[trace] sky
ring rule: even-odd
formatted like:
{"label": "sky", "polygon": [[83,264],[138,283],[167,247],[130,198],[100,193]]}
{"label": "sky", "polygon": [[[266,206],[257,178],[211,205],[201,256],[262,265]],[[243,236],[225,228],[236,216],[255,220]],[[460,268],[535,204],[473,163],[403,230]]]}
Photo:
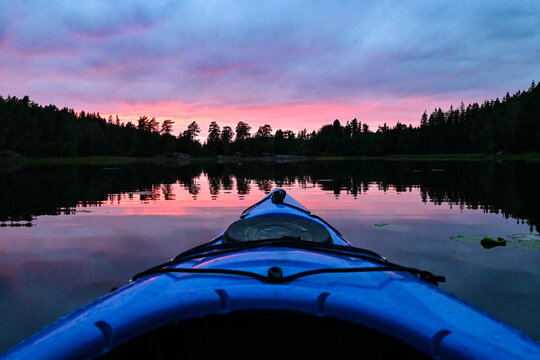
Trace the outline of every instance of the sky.
{"label": "sky", "polygon": [[191,121],[198,121],[205,135],[210,120],[233,127],[239,121],[249,122],[253,129],[268,122],[274,129],[315,130],[337,118],[344,122],[354,118],[375,128],[385,122],[392,126],[397,122],[418,124],[423,111],[494,98],[528,88],[532,80],[540,81],[540,1],[264,1],[181,1],[23,0],[0,0],[0,96],[29,96],[34,102],[100,113],[104,117],[118,114],[122,121],[134,121],[142,115],[175,121],[176,133],[184,130]]}

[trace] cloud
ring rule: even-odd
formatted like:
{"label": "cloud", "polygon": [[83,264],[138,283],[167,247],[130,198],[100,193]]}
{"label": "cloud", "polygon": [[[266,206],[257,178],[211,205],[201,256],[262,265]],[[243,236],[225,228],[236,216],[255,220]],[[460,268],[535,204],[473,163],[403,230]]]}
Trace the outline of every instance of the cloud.
{"label": "cloud", "polygon": [[247,1],[185,1],[49,1],[47,5],[36,0],[21,2],[4,2],[0,4],[1,94],[29,95],[38,101],[77,107],[109,108],[116,103],[136,105],[168,103],[191,104],[207,107],[275,106],[324,104],[351,107],[359,101],[374,100],[390,103],[402,98],[475,99],[479,101],[524,88],[533,79],[538,79],[540,52],[540,5],[537,1],[509,2],[444,2],[440,1],[399,3],[346,1],[340,2],[276,1],[262,3]]}

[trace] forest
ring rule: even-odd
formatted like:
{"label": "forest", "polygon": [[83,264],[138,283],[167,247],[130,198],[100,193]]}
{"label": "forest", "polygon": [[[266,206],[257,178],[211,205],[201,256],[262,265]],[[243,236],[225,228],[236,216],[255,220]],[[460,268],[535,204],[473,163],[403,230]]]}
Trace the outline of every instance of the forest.
{"label": "forest", "polygon": [[344,122],[337,119],[315,131],[310,132],[305,129],[296,133],[292,130],[280,129],[273,131],[271,125],[265,124],[254,130],[248,123],[239,121],[234,128],[220,125],[214,120],[209,126],[207,139],[201,143],[198,137],[202,128],[194,121],[176,137],[172,132],[174,121],[165,119],[160,123],[154,118],[142,116],[134,123],[121,121],[118,116],[105,118],[98,113],[76,112],[72,109],[64,108],[60,109],[53,105],[42,106],[30,100],[28,96],[21,98],[0,96],[0,156],[13,152],[26,157],[121,156],[133,156],[148,157],[165,153],[178,152],[198,156],[234,155],[255,156],[274,154],[292,154],[310,156],[376,156],[396,154],[459,154],[482,153],[489,154],[506,153],[515,154],[540,151],[540,87],[533,81],[528,90],[507,94],[501,99],[466,105],[462,103],[445,111],[440,108],[421,114],[418,127],[399,123],[391,127],[385,124],[374,129],[356,119]]}

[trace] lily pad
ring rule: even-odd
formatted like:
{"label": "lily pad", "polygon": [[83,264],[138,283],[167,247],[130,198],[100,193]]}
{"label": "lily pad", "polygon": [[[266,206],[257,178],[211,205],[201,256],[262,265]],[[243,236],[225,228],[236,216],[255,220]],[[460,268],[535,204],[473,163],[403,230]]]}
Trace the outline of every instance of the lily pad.
{"label": "lily pad", "polygon": [[380,227],[384,227],[390,225],[387,223],[383,223],[385,224],[374,224],[374,226],[380,228]]}
{"label": "lily pad", "polygon": [[481,244],[484,248],[489,249],[499,246],[506,246],[507,241],[501,237],[494,239],[488,236],[481,235],[471,236],[466,236],[459,235],[450,237],[451,239],[467,243],[477,243]]}
{"label": "lily pad", "polygon": [[509,237],[517,241],[512,241],[508,243],[511,245],[520,248],[524,248],[531,249],[540,250],[540,235],[536,234],[519,234],[517,235],[510,235]]}
{"label": "lily pad", "polygon": [[536,241],[540,242],[540,234],[518,234],[514,235],[510,235],[509,237],[515,240],[520,241]]}
{"label": "lily pad", "polygon": [[504,246],[507,244],[514,247],[530,249],[540,250],[540,235],[536,234],[519,234],[507,236],[507,239],[500,237],[496,240],[490,237],[484,236],[485,235],[465,236],[459,235],[450,237],[451,239],[462,242],[469,243],[480,243],[484,248],[489,249],[498,246]]}
{"label": "lily pad", "polygon": [[480,243],[481,241],[484,237],[483,235],[475,236],[468,236],[456,235],[458,236],[454,236],[450,237],[450,239],[462,242],[469,243]]}
{"label": "lily pad", "polygon": [[540,242],[536,241],[531,241],[523,240],[525,241],[510,242],[511,245],[515,247],[522,248],[531,249],[540,250]]}

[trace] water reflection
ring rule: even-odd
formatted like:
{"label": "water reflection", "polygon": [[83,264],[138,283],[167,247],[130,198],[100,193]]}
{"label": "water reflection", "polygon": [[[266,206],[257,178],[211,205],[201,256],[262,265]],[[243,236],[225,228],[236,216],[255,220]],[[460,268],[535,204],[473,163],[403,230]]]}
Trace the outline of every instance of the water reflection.
{"label": "water reflection", "polygon": [[[98,166],[28,166],[15,171],[2,171],[0,181],[0,226],[31,226],[37,216],[74,214],[77,207],[99,206],[106,202],[121,204],[124,199],[132,200],[136,198],[145,203],[164,200],[176,200],[179,191],[187,191],[195,201],[200,196],[203,178],[212,200],[218,200],[222,194],[235,192],[239,201],[255,189],[266,194],[276,186],[308,188],[318,188],[323,191],[333,193],[336,197],[351,196],[355,199],[369,192],[371,184],[376,184],[378,192],[392,190],[398,193],[405,193],[417,188],[424,203],[443,204],[461,209],[480,209],[487,213],[499,213],[506,218],[512,218],[530,225],[531,232],[540,222],[539,212],[536,205],[540,194],[535,180],[540,178],[540,166],[533,163],[519,162],[400,162],[378,161],[348,161],[334,162],[312,161],[298,164],[280,164],[248,162],[241,164],[221,164],[213,162],[205,162],[179,168],[170,168],[148,165],[124,166],[117,168],[105,168]],[[172,184],[179,184],[182,190],[175,190]]]}
{"label": "water reflection", "polygon": [[540,176],[540,165],[517,162],[402,162],[360,161],[318,162],[293,164],[250,163],[236,164],[200,163],[180,168],[168,168],[149,165],[123,166],[113,169],[96,166],[29,166],[14,170],[0,169],[0,292],[0,351],[65,314],[122,284],[135,273],[168,259],[182,251],[206,241],[222,231],[239,216],[241,211],[278,186],[283,187],[304,205],[336,227],[355,245],[371,249],[400,264],[428,270],[448,277],[441,287],[467,300],[540,340],[540,253],[539,249],[510,246],[485,250],[479,243],[451,240],[452,236],[463,235],[458,239],[472,239],[476,236],[505,237],[510,243],[512,234],[523,235],[534,231],[540,221],[537,180]]}

